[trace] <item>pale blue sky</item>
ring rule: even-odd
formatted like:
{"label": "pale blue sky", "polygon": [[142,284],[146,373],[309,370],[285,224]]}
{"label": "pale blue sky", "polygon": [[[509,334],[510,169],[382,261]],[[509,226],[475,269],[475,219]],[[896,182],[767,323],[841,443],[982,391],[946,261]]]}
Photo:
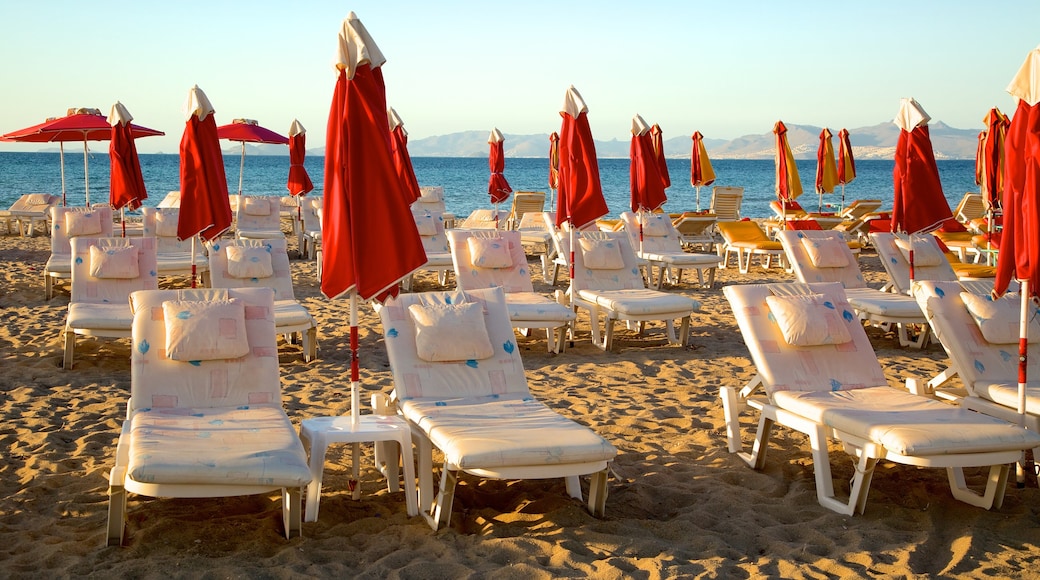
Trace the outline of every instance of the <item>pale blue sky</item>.
{"label": "pale blue sky", "polygon": [[[529,1],[517,2],[360,0],[355,2],[182,0],[176,2],[0,0],[4,32],[0,37],[0,77],[3,81],[0,134],[64,114],[68,107],[99,107],[106,115],[116,99],[122,101],[140,124],[165,131],[167,136],[140,140],[139,151],[176,153],[184,124],[180,108],[191,86],[198,83],[214,104],[218,124],[245,116],[285,135],[294,117],[308,128],[308,147],[321,146],[335,77],[330,66],[340,24],[349,11],[355,11],[385,54],[388,103],[399,112],[412,139],[496,127],[506,134],[548,133],[559,128],[559,110],[567,87],[573,83],[588,103],[594,137],[626,139],[634,113],[662,126],[667,138],[700,130],[706,137],[728,139],[771,131],[774,121],[839,128],[871,125],[893,119],[901,97],[914,96],[932,117],[960,129],[982,128],[982,118],[993,105],[1011,115],[1014,105],[1004,89],[1028,53],[1040,43],[1040,1],[797,1]],[[36,150],[40,147],[0,143],[0,151]],[[92,143],[92,151],[107,151],[107,144]]]}

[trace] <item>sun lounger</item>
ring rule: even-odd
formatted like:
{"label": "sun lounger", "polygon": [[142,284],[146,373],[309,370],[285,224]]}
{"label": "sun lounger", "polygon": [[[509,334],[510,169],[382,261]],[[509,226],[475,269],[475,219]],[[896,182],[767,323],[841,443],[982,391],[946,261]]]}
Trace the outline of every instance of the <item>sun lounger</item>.
{"label": "sun lounger", "polygon": [[[493,479],[532,479],[565,478],[568,495],[582,499],[579,477],[589,475],[588,510],[598,517],[604,515],[607,490],[607,466],[617,453],[610,443],[586,427],[556,413],[531,394],[501,288],[481,290],[403,294],[378,307],[394,383],[393,397],[397,412],[409,422],[418,448],[420,510],[435,530],[450,523],[455,486],[462,473]],[[444,453],[439,492],[434,499],[432,459],[433,447]]]}
{"label": "sun lounger", "polygon": [[61,200],[60,196],[43,193],[31,193],[20,196],[7,210],[0,210],[0,221],[4,224],[8,235],[14,231],[25,237],[34,236],[38,228],[42,233],[47,233],[50,216],[50,208],[56,205]]}
{"label": "sun lounger", "polygon": [[278,197],[270,196],[253,196],[239,195],[237,202],[235,233],[238,239],[266,239],[285,238],[281,228],[281,205]]}
{"label": "sun lounger", "polygon": [[680,214],[670,216],[684,248],[705,251],[710,253],[715,251],[715,225],[718,217],[714,214],[706,210],[702,212],[684,212]]}
{"label": "sun lounger", "polygon": [[547,336],[547,345],[550,352],[559,353],[563,350],[565,332],[576,318],[575,313],[570,307],[546,296],[535,292],[518,231],[471,230],[456,229],[447,232],[458,289],[466,291],[496,287],[504,289],[509,316],[514,328],[522,330],[534,328],[545,328]]}
{"label": "sun lounger", "polygon": [[[662,213],[646,213],[638,214],[627,211],[620,214],[624,230],[628,235],[637,257],[647,262],[647,276],[650,286],[658,289],[662,287],[666,278],[673,284],[679,284],[684,270],[694,270],[697,275],[699,287],[710,288],[714,287],[715,274],[721,260],[716,254],[693,253],[684,251],[678,233],[672,224],[670,216]],[[658,268],[658,276],[654,282],[654,268]]]}
{"label": "sun lounger", "polygon": [[756,223],[752,221],[737,221],[733,222],[718,222],[716,226],[724,242],[719,251],[723,259],[721,267],[728,268],[731,256],[736,258],[739,271],[743,274],[748,274],[753,256],[758,256],[764,268],[769,268],[775,258],[779,266],[784,267],[784,251],[780,243],[770,239],[764,230]]}
{"label": "sun lounger", "polygon": [[[430,212],[413,210],[412,215],[426,254],[427,262],[417,270],[431,271],[436,273],[438,284],[443,287],[447,285],[448,274],[453,268],[451,252],[442,214]],[[406,291],[411,291],[414,281],[415,271],[402,280],[402,288]]]}
{"label": "sun lounger", "polygon": [[282,519],[285,537],[301,534],[302,490],[311,480],[306,453],[290,419],[283,410],[274,322],[274,292],[267,288],[238,289],[163,290],[134,292],[130,298],[133,320],[130,394],[109,480],[108,545],[121,545],[124,534],[128,492],[151,497],[195,498],[280,493],[282,502]]}
{"label": "sun lounger", "polygon": [[[555,255],[555,249],[552,237],[552,231],[549,230],[542,212],[527,212],[521,219],[516,229],[521,234],[521,242],[526,254],[538,256],[541,266],[544,279]],[[555,220],[555,212],[550,212],[550,220]]]}
{"label": "sun lounger", "polygon": [[[819,504],[847,516],[863,512],[875,465],[881,460],[912,466],[945,468],[954,498],[985,509],[1002,506],[1010,464],[1020,459],[1023,451],[1040,445],[1040,435],[1003,421],[890,387],[863,328],[838,283],[821,284],[726,285],[723,290],[730,303],[758,374],[746,387],[723,386],[721,390],[729,448],[755,469],[764,469],[772,426],[780,424],[805,434],[809,438]],[[856,464],[847,500],[838,498],[832,476],[829,440],[836,440]],[[741,433],[740,414],[749,408],[759,411],[758,428],[752,453],[745,452]],[[989,467],[982,494],[968,488],[964,467]]]}
{"label": "sun lounger", "polygon": [[982,194],[975,192],[966,192],[959,202],[953,213],[954,218],[962,224],[966,225],[973,220],[977,219],[984,218],[986,214],[986,204]]}
{"label": "sun lounger", "polygon": [[54,281],[71,278],[72,271],[70,239],[77,236],[98,237],[111,237],[113,233],[112,211],[110,207],[100,207],[96,208],[53,206],[49,209],[51,213],[51,254],[44,268],[45,299],[49,300],[54,296]]}
{"label": "sun lounger", "polygon": [[194,245],[194,260],[192,255],[193,247],[192,240],[180,240],[177,236],[177,226],[180,208],[158,208],[142,207],[143,236],[155,238],[157,245],[157,257],[158,273],[160,277],[171,276],[191,276],[193,263],[197,275],[201,278],[203,285],[209,285],[209,266],[204,244],[197,240]]}
{"label": "sun lounger", "polygon": [[544,211],[545,199],[545,192],[541,191],[518,191],[513,194],[512,201],[512,205],[508,216],[506,229],[518,229],[520,223],[524,215],[528,213],[539,213]]}
{"label": "sun lounger", "polygon": [[744,191],[744,187],[726,186],[714,186],[712,190],[712,194],[709,211],[715,214],[718,222],[734,221],[738,221],[742,219],[741,212],[741,208]]}
{"label": "sun lounger", "polygon": [[420,186],[420,196],[412,205],[413,211],[423,213],[427,212],[432,213],[440,213],[445,223],[445,228],[450,229],[455,226],[456,216],[452,213],[447,211],[444,196],[444,188],[441,186]]}

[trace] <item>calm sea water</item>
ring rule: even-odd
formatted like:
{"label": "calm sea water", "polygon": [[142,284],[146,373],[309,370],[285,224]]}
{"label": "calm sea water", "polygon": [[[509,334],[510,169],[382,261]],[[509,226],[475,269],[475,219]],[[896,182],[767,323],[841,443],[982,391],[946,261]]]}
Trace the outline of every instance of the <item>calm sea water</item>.
{"label": "calm sea water", "polygon": [[[487,195],[488,163],[486,158],[451,158],[417,157],[413,161],[419,184],[444,186],[447,209],[462,217],[477,209],[492,207]],[[2,152],[0,156],[0,207],[6,208],[22,194],[35,192],[62,193],[59,153],[28,153]],[[717,177],[716,185],[742,186],[746,190],[741,212],[747,217],[764,217],[772,215],[768,205],[774,197],[774,164],[772,160],[719,160],[712,161]],[[242,192],[253,195],[286,195],[288,156],[246,156]],[[875,198],[884,200],[883,208],[891,208],[893,193],[892,160],[857,160],[857,179],[845,188],[845,199]],[[139,157],[149,197],[145,205],[155,206],[169,191],[179,189],[179,159],[178,155],[144,154]],[[617,215],[629,207],[629,161],[625,159],[600,159],[601,182],[611,215]],[[532,158],[507,158],[505,175],[514,190],[547,190],[548,160]],[[966,191],[976,191],[973,160],[942,160],[938,165],[946,197],[953,208]],[[689,160],[668,159],[672,185],[667,191],[668,199],[664,209],[673,212],[695,209],[695,190],[689,183]],[[68,152],[64,155],[67,205],[82,205],[85,199],[83,157],[82,152]],[[89,160],[91,203],[107,201],[109,189],[109,161],[107,151],[103,153],[91,153]],[[799,160],[798,167],[805,192],[800,200],[806,209],[816,209],[820,198],[813,192],[816,160]],[[315,185],[313,195],[322,194],[323,157],[308,156],[305,165]],[[229,190],[237,192],[241,156],[229,154],[224,157]],[[824,204],[840,205],[841,190],[823,196]],[[710,201],[710,186],[700,191],[701,208],[707,208]]]}

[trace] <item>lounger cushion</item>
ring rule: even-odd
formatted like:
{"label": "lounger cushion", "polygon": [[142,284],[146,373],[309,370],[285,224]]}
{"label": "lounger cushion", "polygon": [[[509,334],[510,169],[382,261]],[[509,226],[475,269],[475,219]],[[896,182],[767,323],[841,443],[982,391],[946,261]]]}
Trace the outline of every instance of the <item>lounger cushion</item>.
{"label": "lounger cushion", "polygon": [[923,312],[915,299],[909,296],[882,291],[871,288],[847,288],[846,293],[848,301],[856,310],[866,314],[883,317],[887,319],[905,319],[909,322],[926,322]]}
{"label": "lounger cushion", "polygon": [[250,247],[234,245],[229,245],[226,250],[227,254],[228,275],[235,278],[251,279],[256,278],[267,278],[273,276],[272,255],[265,247]]}
{"label": "lounger cushion", "polygon": [[175,212],[169,212],[159,211],[155,213],[155,235],[159,237],[168,237],[170,238],[177,237],[178,221],[179,215]]}
{"label": "lounger cushion", "polygon": [[843,242],[835,238],[819,238],[801,237],[800,240],[813,265],[818,268],[843,268],[848,266],[849,262],[847,256],[848,246]]}
{"label": "lounger cushion", "polygon": [[672,230],[670,223],[662,213],[660,216],[652,215],[645,216],[642,220],[643,232],[643,236],[656,237],[661,237],[669,235]]}
{"label": "lounger cushion", "polygon": [[273,313],[275,320],[276,330],[281,331],[284,327],[304,325],[314,325],[314,320],[307,309],[301,303],[294,299],[289,300],[275,300],[274,305]]}
{"label": "lounger cushion", "polygon": [[164,408],[157,406],[136,412],[132,417],[128,474],[133,481],[161,484],[269,485],[273,487],[295,487],[306,485],[311,479],[302,444],[286,414],[276,406],[243,406],[235,408]]}
{"label": "lounger cushion", "polygon": [[259,216],[266,216],[271,214],[271,203],[266,199],[250,197],[245,197],[243,203],[243,212],[248,215]]}
{"label": "lounger cushion", "polygon": [[618,243],[613,240],[601,240],[582,237],[579,240],[584,266],[589,269],[596,270],[615,270],[624,268],[624,260]]}
{"label": "lounger cushion", "polygon": [[[912,264],[924,267],[941,265],[945,261],[945,257],[937,248],[933,243],[929,243],[922,238],[916,238],[913,242],[914,259]],[[909,264],[910,259],[909,254],[911,246],[910,241],[897,237],[894,242]]]}
{"label": "lounger cushion", "polygon": [[576,316],[573,309],[536,292],[520,291],[522,292],[510,292],[506,294],[506,307],[511,321],[548,322],[557,322],[561,325],[568,321],[574,320]]}
{"label": "lounger cushion", "polygon": [[472,265],[479,268],[487,268],[496,269],[511,268],[513,264],[511,253],[505,240],[501,238],[480,238],[473,236],[467,239],[468,248]]}
{"label": "lounger cushion", "polygon": [[43,193],[35,193],[26,195],[25,204],[29,206],[38,205],[49,205],[50,201],[50,195]]}
{"label": "lounger cushion", "polygon": [[413,216],[415,220],[418,233],[421,236],[430,236],[437,235],[438,231],[436,226],[435,217],[431,214],[425,214],[421,215],[415,215]]}
{"label": "lounger cushion", "polygon": [[192,362],[196,361],[240,358],[248,354],[250,349],[245,326],[245,303],[241,300],[232,298],[225,300],[197,301],[165,301],[162,305],[166,331],[166,357],[172,360]]}
{"label": "lounger cushion", "polygon": [[90,275],[95,278],[112,279],[131,279],[138,278],[140,274],[139,268],[138,247],[132,245],[120,247],[111,246],[102,249],[95,245],[91,245],[89,250],[90,258]]}
{"label": "lounger cushion", "polygon": [[852,341],[846,326],[844,317],[854,318],[853,313],[841,304],[836,304],[819,293],[787,296],[768,296],[766,300],[774,320],[780,329],[787,343],[794,346],[812,346],[842,344]]}
{"label": "lounger cushion", "polygon": [[408,310],[416,328],[416,344],[418,357],[424,360],[434,362],[463,361],[486,359],[494,354],[484,320],[483,307],[478,303],[455,304],[411,305]]}
{"label": "lounger cushion", "polygon": [[74,237],[81,236],[98,235],[103,233],[100,217],[100,213],[95,211],[85,212],[70,211],[65,213],[65,219],[66,237]]}
{"label": "lounger cushion", "polygon": [[444,452],[446,461],[464,469],[549,465],[601,461],[614,459],[617,451],[611,444],[588,428],[562,416],[528,394],[509,393],[467,397],[428,399],[410,399],[402,402],[401,411],[408,420],[416,424],[426,432],[435,446]]}
{"label": "lounger cushion", "polygon": [[[1000,299],[994,300],[989,296],[983,296],[968,292],[960,292],[961,298],[986,341],[993,344],[1018,344],[1020,337],[1020,293],[1009,293]],[[1035,343],[1040,341],[1040,322],[1035,307],[1029,307],[1030,321],[1028,329],[1029,343]]]}
{"label": "lounger cushion", "polygon": [[1019,448],[1035,438],[1035,434],[1004,421],[887,386],[876,386],[838,391],[777,391],[772,394],[774,404],[811,420],[879,444],[891,452],[906,456],[921,456],[998,451]]}
{"label": "lounger cushion", "polygon": [[611,311],[631,316],[642,316],[671,314],[677,317],[687,316],[692,312],[700,309],[700,303],[685,296],[648,289],[622,289],[618,290],[579,290],[579,296],[584,300],[594,303]]}
{"label": "lounger cushion", "polygon": [[90,329],[96,331],[104,330],[129,332],[133,321],[133,315],[130,309],[129,303],[110,303],[74,302],[69,304],[66,324],[68,328]]}

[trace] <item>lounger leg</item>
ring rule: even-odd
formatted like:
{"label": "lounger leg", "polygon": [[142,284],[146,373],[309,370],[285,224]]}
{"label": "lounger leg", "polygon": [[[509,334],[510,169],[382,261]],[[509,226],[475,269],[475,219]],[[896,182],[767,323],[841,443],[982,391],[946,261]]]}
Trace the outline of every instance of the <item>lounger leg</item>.
{"label": "lounger leg", "polygon": [[607,477],[608,471],[605,469],[602,471],[592,474],[590,478],[590,485],[588,503],[588,508],[594,517],[603,517],[605,514],[605,503],[607,495]]}
{"label": "lounger leg", "polygon": [[450,519],[454,495],[455,487],[457,483],[457,471],[452,469],[446,464],[442,469],[441,487],[431,513],[427,518],[427,520],[435,531],[448,526]]}
{"label": "lounger leg", "polygon": [[63,333],[64,351],[62,369],[69,370],[72,368],[73,364],[75,341],[75,333],[72,329],[66,328]]}
{"label": "lounger leg", "polygon": [[45,290],[45,299],[50,300],[53,296],[53,279],[49,274],[45,272],[44,274]]}
{"label": "lounger leg", "polygon": [[681,319],[679,338],[679,345],[684,346],[688,343],[690,331],[690,316],[686,316]]}
{"label": "lounger leg", "polygon": [[601,348],[606,351],[612,350],[612,344],[614,332],[615,320],[605,315],[604,326],[604,336]]}
{"label": "lounger leg", "polygon": [[109,506],[107,528],[107,546],[118,546],[122,544],[123,537],[125,530],[125,516],[127,501],[127,493],[122,484],[124,477],[125,470],[116,467],[110,475],[110,483],[108,492],[109,498]]}
{"label": "lounger leg", "polygon": [[957,467],[947,468],[947,472],[952,494],[956,499],[974,506],[985,509],[998,508],[1002,506],[1010,469],[1008,464],[991,466],[984,493],[980,494],[968,488],[963,473],[963,468]]}
{"label": "lounger leg", "polygon": [[285,532],[286,538],[290,539],[294,536],[302,536],[301,488],[298,487],[282,488],[283,516],[283,525]]}
{"label": "lounger leg", "polygon": [[737,258],[738,262],[738,269],[741,274],[746,274],[749,272],[750,264],[752,257],[752,253],[741,248],[738,248]]}
{"label": "lounger leg", "polygon": [[740,412],[746,408],[746,404],[738,398],[739,388],[724,386],[720,388],[720,398],[722,399],[724,415],[725,420],[729,452],[734,453],[742,452],[742,442],[741,429],[739,423],[739,418]]}
{"label": "lounger leg", "polygon": [[302,334],[303,338],[303,347],[305,359],[305,362],[310,362],[316,358],[317,348],[316,334],[317,330],[315,326],[305,330]]}

